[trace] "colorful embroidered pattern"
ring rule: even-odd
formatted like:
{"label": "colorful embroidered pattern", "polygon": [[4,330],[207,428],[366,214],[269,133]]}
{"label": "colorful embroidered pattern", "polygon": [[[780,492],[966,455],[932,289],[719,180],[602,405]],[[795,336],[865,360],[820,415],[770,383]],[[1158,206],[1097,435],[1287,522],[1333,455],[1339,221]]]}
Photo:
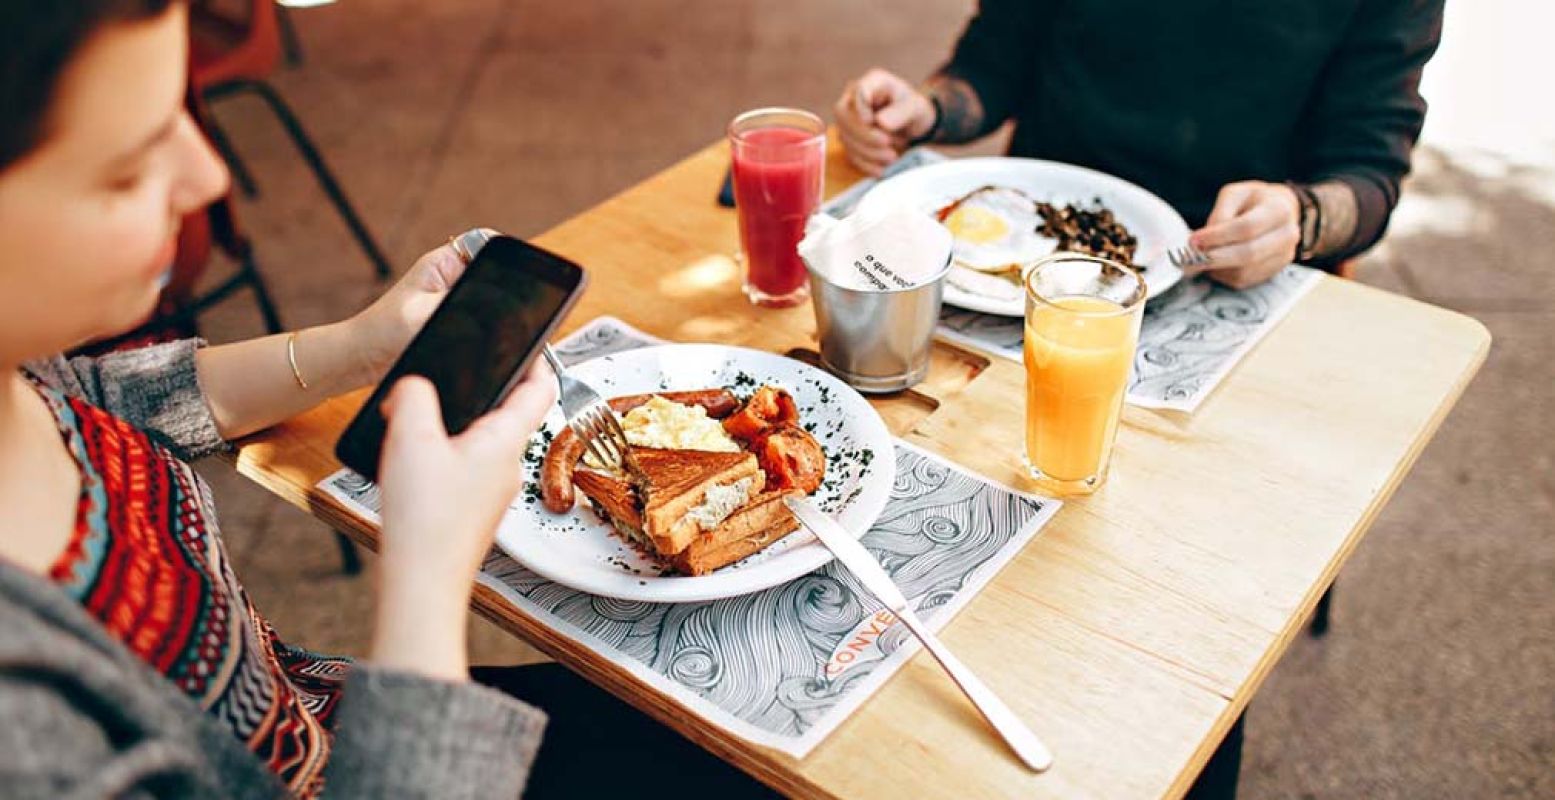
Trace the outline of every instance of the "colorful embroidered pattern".
{"label": "colorful embroidered pattern", "polygon": [[42,388],[81,472],[82,486],[74,535],[50,575],[128,648],[193,698],[208,713],[220,719],[299,796],[312,797],[322,789],[322,772],[330,751],[329,725],[350,661],[321,656],[285,645],[253,607],[227,562],[203,484],[191,468],[130,424],[83,401]]}

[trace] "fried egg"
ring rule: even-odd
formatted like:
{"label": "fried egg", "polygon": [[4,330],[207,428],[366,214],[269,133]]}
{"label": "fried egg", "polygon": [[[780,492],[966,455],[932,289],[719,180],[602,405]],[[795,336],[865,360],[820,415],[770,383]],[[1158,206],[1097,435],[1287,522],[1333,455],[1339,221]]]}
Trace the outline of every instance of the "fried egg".
{"label": "fried egg", "polygon": [[1024,289],[1019,280],[1019,274],[1014,272],[997,274],[977,271],[954,265],[946,276],[946,284],[968,294],[986,298],[1001,303],[1020,303],[1024,298]]}
{"label": "fried egg", "polygon": [[1043,222],[1031,197],[1016,189],[989,185],[965,195],[941,210],[938,218],[953,236],[952,257],[956,264],[979,272],[1018,275],[1020,267],[1055,251],[1058,242],[1036,232]]}

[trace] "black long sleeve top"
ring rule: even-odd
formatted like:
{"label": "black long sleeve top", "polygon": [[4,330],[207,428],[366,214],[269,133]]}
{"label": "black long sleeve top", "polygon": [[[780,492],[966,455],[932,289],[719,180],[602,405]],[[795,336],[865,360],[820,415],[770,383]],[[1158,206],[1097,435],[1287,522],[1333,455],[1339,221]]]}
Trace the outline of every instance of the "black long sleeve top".
{"label": "black long sleeve top", "polygon": [[1322,259],[1332,263],[1371,247],[1385,231],[1427,107],[1417,88],[1424,65],[1436,49],[1441,32],[1442,0],[1009,0],[982,0],[942,72],[968,82],[984,105],[986,132],[1011,119],[1016,121],[1010,154],[1082,164],[1129,179],[1162,196],[1196,228],[1206,220],[1221,185],[1238,180],[1343,181],[1356,195],[1358,219],[1350,244]]}

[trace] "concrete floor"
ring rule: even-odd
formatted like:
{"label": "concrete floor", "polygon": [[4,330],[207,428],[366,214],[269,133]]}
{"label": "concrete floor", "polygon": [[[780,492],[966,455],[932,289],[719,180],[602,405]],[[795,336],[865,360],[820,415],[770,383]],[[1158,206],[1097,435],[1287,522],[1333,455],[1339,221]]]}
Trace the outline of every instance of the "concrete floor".
{"label": "concrete floor", "polygon": [[[1433,117],[1389,240],[1364,264],[1361,279],[1475,315],[1496,338],[1487,365],[1340,577],[1330,637],[1296,642],[1251,707],[1242,791],[1244,797],[1555,797],[1555,407],[1549,395],[1555,376],[1555,122],[1525,99],[1545,96],[1536,80],[1555,66],[1547,47],[1524,47],[1555,15],[1536,0],[1451,6],[1442,53],[1426,75]],[[649,175],[720,135],[726,119],[744,108],[777,102],[825,110],[844,81],[874,63],[920,77],[942,59],[969,7],[965,0],[747,0],[649,0],[564,4],[530,0],[376,0],[293,12],[308,60],[275,76],[397,266],[475,223],[530,236]],[[241,209],[288,326],[316,324],[351,314],[379,291],[363,258],[270,117],[252,100],[222,102],[216,113],[261,181],[262,196]],[[336,551],[324,527],[213,462],[201,466],[214,486],[238,569],[257,604],[290,640],[325,651],[361,653],[372,599],[370,579],[339,576]],[[252,304],[238,297],[207,316],[206,335],[223,342],[261,332]],[[509,663],[538,657],[525,645],[478,621],[472,636],[476,662]]]}

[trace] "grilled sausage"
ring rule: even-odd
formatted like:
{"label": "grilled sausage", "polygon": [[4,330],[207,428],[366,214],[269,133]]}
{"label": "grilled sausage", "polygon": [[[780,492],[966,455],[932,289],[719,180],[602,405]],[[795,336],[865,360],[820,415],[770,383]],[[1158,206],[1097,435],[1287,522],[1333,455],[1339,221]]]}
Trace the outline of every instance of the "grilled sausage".
{"label": "grilled sausage", "polygon": [[[554,513],[564,513],[573,507],[575,494],[572,478],[573,470],[585,451],[585,444],[565,426],[552,441],[542,464],[540,476],[541,497],[546,508]],[[739,405],[738,399],[727,389],[707,389],[624,396],[611,399],[607,402],[616,414],[623,415],[645,403],[654,396],[660,396],[672,402],[702,407],[711,418],[721,419],[734,412]]]}

